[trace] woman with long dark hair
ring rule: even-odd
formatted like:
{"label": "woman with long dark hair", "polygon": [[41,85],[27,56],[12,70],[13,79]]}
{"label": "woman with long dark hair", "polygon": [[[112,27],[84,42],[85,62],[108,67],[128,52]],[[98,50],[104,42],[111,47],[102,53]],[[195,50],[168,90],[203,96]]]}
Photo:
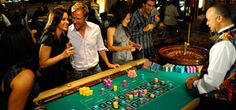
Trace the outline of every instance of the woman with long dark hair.
{"label": "woman with long dark hair", "polygon": [[20,24],[12,24],[11,26],[7,27],[3,35],[0,40],[0,52],[1,50],[0,59],[0,88],[0,95],[1,99],[0,106],[1,110],[33,110],[33,99],[38,95],[39,91],[39,89],[36,82],[35,81],[35,76],[37,65],[35,62],[34,55],[34,41],[31,32],[24,26]]}
{"label": "woman with long dark hair", "polygon": [[65,31],[67,31],[69,23],[68,18],[67,10],[66,10],[62,7],[58,7],[51,11],[49,15],[48,21],[45,27],[45,31],[42,36],[40,42],[41,44],[39,52],[39,62],[41,70],[41,74],[40,83],[41,90],[45,90],[53,88],[61,85],[65,83],[66,81],[66,76],[63,65],[66,63],[66,58],[70,57],[73,53],[73,49],[72,45],[68,45],[69,40],[67,36],[66,35]]}
{"label": "woman with long dark hair", "polygon": [[123,64],[133,60],[132,51],[134,51],[137,49],[141,49],[141,45],[139,44],[133,43],[130,39],[130,32],[128,26],[127,28],[129,21],[130,23],[131,12],[130,14],[129,9],[127,5],[126,7],[120,8],[115,12],[113,20],[112,20],[110,25],[107,30],[107,45],[109,50],[112,51],[112,63],[114,63]]}

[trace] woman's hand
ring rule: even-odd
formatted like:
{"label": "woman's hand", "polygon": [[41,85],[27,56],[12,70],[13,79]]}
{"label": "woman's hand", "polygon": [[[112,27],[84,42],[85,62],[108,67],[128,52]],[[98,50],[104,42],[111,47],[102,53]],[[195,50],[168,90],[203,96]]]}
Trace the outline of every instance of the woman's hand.
{"label": "woman's hand", "polygon": [[108,65],[107,63],[108,68],[113,68],[113,69],[121,66],[118,64],[113,64],[109,63]]}
{"label": "woman's hand", "polygon": [[73,47],[71,43],[69,43],[68,42],[67,47],[63,52],[62,55],[63,53],[64,58],[66,58],[70,57],[73,53],[74,52]]}
{"label": "woman's hand", "polygon": [[138,44],[134,44],[133,46],[138,50],[140,51],[142,49],[142,45]]}

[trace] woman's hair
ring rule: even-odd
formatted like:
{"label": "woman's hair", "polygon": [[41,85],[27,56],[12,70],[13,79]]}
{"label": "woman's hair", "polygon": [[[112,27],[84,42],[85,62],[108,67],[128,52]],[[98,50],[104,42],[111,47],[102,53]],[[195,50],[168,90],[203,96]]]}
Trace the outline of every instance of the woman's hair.
{"label": "woman's hair", "polygon": [[[30,31],[24,26],[20,24],[16,25],[12,25],[8,27],[7,28],[0,39],[0,53],[1,51],[0,58],[0,71],[1,75],[0,76],[2,76],[5,70],[14,65],[18,63],[24,62],[27,61],[32,61],[33,59],[34,47],[34,43],[32,35]],[[32,68],[33,66],[35,64],[32,64]]]}
{"label": "woman's hair", "polygon": [[117,9],[115,13],[114,12],[114,16],[110,24],[110,27],[115,27],[122,23],[122,22],[125,18],[127,15],[128,13],[129,15],[130,11],[128,7],[129,6],[125,6],[122,8]]}
{"label": "woman's hair", "polygon": [[46,24],[45,29],[46,30],[50,32],[55,32],[57,27],[61,21],[63,17],[63,14],[68,12],[67,11],[67,10],[62,7],[57,7],[51,11],[48,17],[48,20]]}

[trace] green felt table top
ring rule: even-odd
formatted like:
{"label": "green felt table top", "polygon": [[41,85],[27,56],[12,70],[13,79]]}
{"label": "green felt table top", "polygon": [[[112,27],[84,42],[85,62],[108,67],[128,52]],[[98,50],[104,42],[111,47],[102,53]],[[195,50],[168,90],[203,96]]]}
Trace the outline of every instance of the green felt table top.
{"label": "green felt table top", "polygon": [[[79,92],[74,93],[64,97],[57,99],[46,104],[43,106],[49,110],[92,110],[92,108],[96,105],[98,106],[103,103],[106,104],[106,101],[111,100],[113,99],[111,98],[117,97],[120,95],[124,95],[125,92],[127,92],[147,83],[148,82],[153,81],[153,79],[157,77],[159,81],[163,81],[167,83],[172,83],[174,87],[168,91],[167,91],[159,96],[157,96],[144,104],[139,104],[139,106],[135,108],[134,106],[133,109],[140,110],[179,110],[185,105],[191,101],[195,98],[193,93],[185,88],[185,81],[187,77],[192,76],[197,74],[199,73],[181,73],[183,74],[176,72],[167,72],[159,71],[154,73],[144,69],[140,69],[136,70],[137,74],[137,78],[129,78],[127,74],[121,76],[116,78],[112,79],[113,83],[113,86],[116,85],[118,86],[118,91],[113,91],[112,88],[106,88],[104,87],[103,83],[98,84],[89,88],[94,91],[92,96],[83,96],[79,94]],[[127,87],[122,87],[122,83],[123,79],[127,81],[128,85]],[[126,106],[131,106],[130,103],[126,103],[125,106],[119,106],[118,110],[120,110]],[[101,88],[105,88],[105,94],[103,96],[101,93]],[[111,108],[115,110],[112,106],[113,105],[107,105],[107,108]],[[142,79],[141,74],[144,74],[144,79]],[[138,102],[133,99],[132,102]],[[101,108],[100,108],[99,110],[106,110]]]}

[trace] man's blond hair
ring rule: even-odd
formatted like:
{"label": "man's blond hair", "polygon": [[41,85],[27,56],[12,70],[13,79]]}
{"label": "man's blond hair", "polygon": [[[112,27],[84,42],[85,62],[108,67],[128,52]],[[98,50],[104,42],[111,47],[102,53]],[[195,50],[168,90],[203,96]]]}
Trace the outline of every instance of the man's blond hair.
{"label": "man's blond hair", "polygon": [[88,7],[85,3],[81,2],[78,2],[74,4],[71,8],[71,9],[72,14],[73,12],[78,10],[82,10],[83,13],[85,18],[88,16],[89,11]]}

